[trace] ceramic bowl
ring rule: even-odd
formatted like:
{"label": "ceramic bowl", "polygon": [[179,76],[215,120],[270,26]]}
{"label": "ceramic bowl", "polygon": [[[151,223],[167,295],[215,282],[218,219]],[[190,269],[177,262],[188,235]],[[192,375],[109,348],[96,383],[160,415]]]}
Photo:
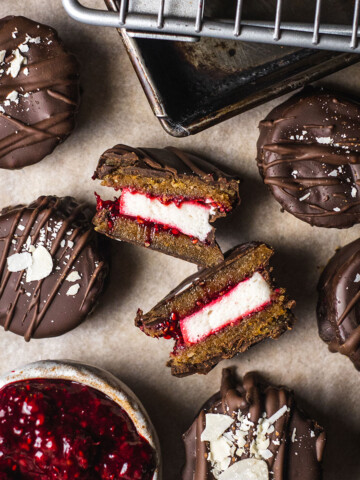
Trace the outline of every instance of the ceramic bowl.
{"label": "ceramic bowl", "polygon": [[146,439],[156,452],[156,469],[153,476],[153,480],[161,480],[161,455],[159,442],[155,431],[150,419],[141,403],[135,395],[124,383],[108,372],[102,369],[92,366],[72,361],[64,360],[47,360],[29,364],[12,371],[0,377],[0,389],[8,384],[19,381],[33,379],[56,379],[67,380],[77,382],[93,388],[103,393],[119,405],[130,417],[137,431],[142,437]]}

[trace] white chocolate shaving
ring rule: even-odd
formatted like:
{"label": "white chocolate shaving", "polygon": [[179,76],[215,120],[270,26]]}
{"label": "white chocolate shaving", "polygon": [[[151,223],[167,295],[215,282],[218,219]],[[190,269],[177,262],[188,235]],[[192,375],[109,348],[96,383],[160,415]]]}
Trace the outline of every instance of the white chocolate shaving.
{"label": "white chocolate shaving", "polygon": [[53,262],[52,258],[50,254],[46,248],[40,245],[32,251],[32,265],[29,266],[27,270],[26,281],[27,282],[37,281],[47,277],[51,274],[53,267]]}
{"label": "white chocolate shaving", "polygon": [[285,405],[282,407],[269,418],[268,421],[271,424],[275,423],[275,422],[285,414],[288,408],[287,405]]}
{"label": "white chocolate shaving", "polygon": [[69,296],[75,296],[78,292],[80,288],[80,285],[78,284],[74,284],[67,290],[66,295]]}
{"label": "white chocolate shaving", "polygon": [[12,91],[7,95],[6,99],[7,99],[13,102],[18,103],[18,97],[19,95],[17,91],[14,90]]}
{"label": "white chocolate shaving", "polygon": [[21,271],[26,269],[32,265],[32,258],[31,254],[27,252],[22,252],[24,253],[17,253],[7,257],[7,267],[10,272],[16,272]]}
{"label": "white chocolate shaving", "polygon": [[206,426],[205,430],[201,433],[201,441],[214,441],[218,439],[233,423],[235,419],[233,419],[227,415],[217,414],[206,414]]}
{"label": "white chocolate shaving", "polygon": [[20,72],[21,66],[24,62],[25,63],[26,58],[22,56],[18,48],[11,53],[14,55],[14,58],[11,60],[9,69],[7,70],[7,74],[14,78],[16,78]]}
{"label": "white chocolate shaving", "polygon": [[73,282],[77,281],[81,279],[81,277],[77,271],[73,271],[66,277],[66,281]]}
{"label": "white chocolate shaving", "polygon": [[240,460],[232,465],[225,471],[219,476],[219,480],[269,480],[269,472],[268,467],[265,461],[257,459],[250,458],[248,459]]}

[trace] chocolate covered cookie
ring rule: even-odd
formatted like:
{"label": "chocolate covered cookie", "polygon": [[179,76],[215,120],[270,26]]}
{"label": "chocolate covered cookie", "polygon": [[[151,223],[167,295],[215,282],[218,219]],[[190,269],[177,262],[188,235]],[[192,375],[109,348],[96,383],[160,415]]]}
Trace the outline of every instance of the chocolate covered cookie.
{"label": "chocolate covered cookie", "polygon": [[222,359],[231,357],[266,338],[277,338],[292,326],[294,319],[291,310],[294,302],[287,299],[284,288],[277,288],[273,282],[269,261],[274,252],[271,248],[264,244],[254,242],[239,246],[226,254],[223,262],[215,267],[204,269],[183,281],[180,285],[146,314],[139,310],[136,319],[136,325],[148,335],[157,338],[175,339],[175,345],[168,365],[173,375],[183,376],[195,373],[207,373]]}
{"label": "chocolate covered cookie", "polygon": [[318,288],[319,296],[317,308],[317,317],[320,337],[329,345],[330,352],[339,352],[349,357],[359,371],[360,369],[360,240],[356,240],[337,251],[324,270],[319,281]]}
{"label": "chocolate covered cookie", "polygon": [[274,109],[260,124],[260,136],[258,142],[258,153],[257,160],[259,169],[264,181],[283,208],[300,219],[312,225],[323,227],[347,228],[360,221],[360,192],[359,188],[360,164],[360,104],[353,100],[328,92],[309,89],[293,97]]}
{"label": "chocolate covered cookie", "polygon": [[275,387],[264,383],[254,373],[246,374],[240,382],[232,369],[223,369],[221,391],[209,399],[190,428],[183,436],[186,450],[186,463],[182,476],[182,480],[241,480],[245,479],[268,480],[321,480],[321,462],[325,445],[325,434],[323,429],[299,409],[295,401],[293,392],[284,387]]}
{"label": "chocolate covered cookie", "polygon": [[24,336],[26,340],[60,335],[78,326],[93,309],[102,290],[108,271],[108,267],[98,246],[97,237],[91,226],[92,209],[83,204],[79,204],[71,197],[58,198],[53,196],[42,196],[28,206],[18,206],[5,208],[0,213],[0,323],[5,329]]}
{"label": "chocolate covered cookie", "polygon": [[67,51],[54,29],[23,17],[8,16],[0,20],[0,168],[17,169],[39,162],[70,134],[74,127],[75,114],[77,113],[79,100],[79,67],[75,57]]}
{"label": "chocolate covered cookie", "polygon": [[134,148],[122,145],[118,145],[104,153],[100,159],[94,178],[102,179],[102,185],[111,187],[120,192],[119,197],[112,201],[105,201],[97,196],[97,213],[94,219],[95,230],[115,239],[129,242],[163,252],[203,266],[212,266],[222,261],[223,255],[215,239],[215,231],[211,224],[214,220],[231,212],[239,202],[239,182],[235,177],[229,176],[201,158],[178,149],[169,147],[164,149]]}

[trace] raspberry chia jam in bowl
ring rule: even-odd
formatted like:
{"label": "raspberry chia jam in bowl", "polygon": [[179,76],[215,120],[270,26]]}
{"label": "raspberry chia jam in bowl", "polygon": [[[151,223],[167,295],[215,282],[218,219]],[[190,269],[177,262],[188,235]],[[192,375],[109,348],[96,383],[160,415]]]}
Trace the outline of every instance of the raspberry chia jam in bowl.
{"label": "raspberry chia jam in bowl", "polygon": [[68,361],[40,361],[14,371],[0,378],[0,480],[161,480],[161,463],[159,443],[153,427],[144,409],[134,394],[118,379],[106,371],[90,366]]}

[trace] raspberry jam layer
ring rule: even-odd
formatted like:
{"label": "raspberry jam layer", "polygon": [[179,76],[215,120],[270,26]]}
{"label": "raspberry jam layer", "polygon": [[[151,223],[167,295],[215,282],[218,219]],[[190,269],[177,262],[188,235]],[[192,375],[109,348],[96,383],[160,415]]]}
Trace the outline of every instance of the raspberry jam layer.
{"label": "raspberry jam layer", "polygon": [[192,313],[184,317],[180,317],[176,312],[172,312],[169,320],[164,324],[156,325],[160,330],[164,331],[163,337],[167,339],[174,339],[176,343],[174,350],[174,354],[185,346],[187,346],[201,342],[211,335],[218,333],[228,326],[240,323],[244,318],[248,318],[264,309],[273,302],[274,293],[268,283],[259,272],[255,272],[252,276],[234,285],[229,285],[229,287],[213,296],[205,303],[197,302]]}
{"label": "raspberry jam layer", "polygon": [[223,207],[208,199],[187,199],[184,197],[165,198],[151,196],[145,193],[126,188],[122,190],[121,196],[113,201],[104,201],[97,195],[97,210],[100,211],[105,208],[109,213],[109,229],[113,228],[114,222],[116,219],[122,216],[134,219],[140,223],[156,226],[160,229],[166,230],[175,235],[181,233],[205,243],[212,230],[210,223],[211,216],[217,211],[225,211]]}
{"label": "raspberry jam layer", "polygon": [[139,435],[131,419],[121,407],[101,392],[81,384],[65,380],[35,379],[8,384],[0,390],[0,480],[151,480],[155,469],[155,458],[153,449],[145,439]]}

